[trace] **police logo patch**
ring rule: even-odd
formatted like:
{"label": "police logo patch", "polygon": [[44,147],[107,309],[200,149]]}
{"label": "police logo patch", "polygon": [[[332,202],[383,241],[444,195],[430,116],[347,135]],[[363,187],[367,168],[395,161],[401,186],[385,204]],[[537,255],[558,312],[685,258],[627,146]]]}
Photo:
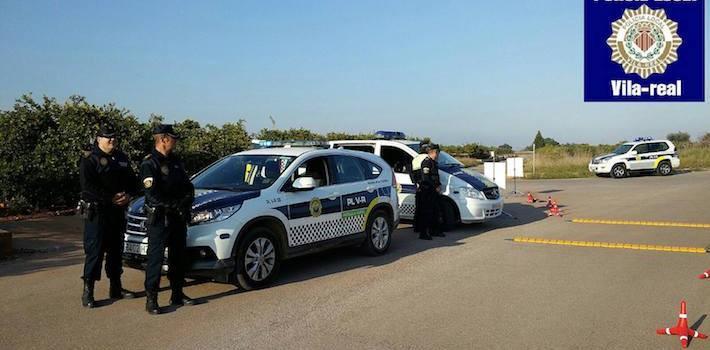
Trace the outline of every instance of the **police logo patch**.
{"label": "police logo patch", "polygon": [[662,74],[666,71],[668,65],[678,60],[678,48],[684,42],[677,33],[679,24],[667,18],[665,9],[653,10],[644,4],[636,10],[625,9],[623,17],[611,24],[613,34],[607,39],[607,43],[612,50],[612,60],[622,66],[626,74],[637,74],[644,79],[655,73]]}
{"label": "police logo patch", "polygon": [[422,172],[425,174],[429,174],[430,172],[430,168],[426,167],[424,167],[423,169],[422,167]]}
{"label": "police logo patch", "polygon": [[119,165],[122,167],[126,167],[128,166],[128,162],[119,162]]}
{"label": "police logo patch", "polygon": [[319,198],[313,198],[310,202],[309,208],[310,212],[313,217],[318,217],[321,215],[322,211],[322,206],[321,202]]}
{"label": "police logo patch", "polygon": [[168,166],[166,165],[162,165],[161,167],[161,171],[164,175],[168,175],[170,171]]}
{"label": "police logo patch", "polygon": [[151,188],[153,183],[153,179],[152,177],[148,177],[144,179],[143,178],[143,183],[145,188]]}
{"label": "police logo patch", "polygon": [[106,166],[108,163],[108,159],[102,157],[100,160],[101,167],[102,166]]}

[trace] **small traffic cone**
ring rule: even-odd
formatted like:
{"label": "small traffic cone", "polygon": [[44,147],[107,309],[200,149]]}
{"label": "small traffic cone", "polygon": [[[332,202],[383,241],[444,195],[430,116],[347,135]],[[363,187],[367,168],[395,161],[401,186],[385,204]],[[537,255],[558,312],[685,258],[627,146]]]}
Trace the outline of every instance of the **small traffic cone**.
{"label": "small traffic cone", "polygon": [[708,336],[698,332],[693,329],[688,327],[686,306],[686,302],[683,300],[681,303],[681,308],[678,321],[676,327],[671,328],[657,329],[656,333],[660,335],[675,335],[679,336],[681,343],[682,348],[687,348],[690,338],[707,339]]}
{"label": "small traffic cone", "polygon": [[552,205],[549,211],[548,216],[560,216],[561,218],[562,214],[561,211],[560,211],[556,201],[552,200]]}
{"label": "small traffic cone", "polygon": [[710,269],[708,270],[707,270],[702,274],[698,275],[698,278],[701,279],[706,279],[710,278]]}
{"label": "small traffic cone", "polygon": [[549,209],[553,208],[552,207],[553,200],[552,200],[551,196],[548,196],[546,206]]}
{"label": "small traffic cone", "polygon": [[527,203],[535,203],[537,201],[529,191],[527,194]]}

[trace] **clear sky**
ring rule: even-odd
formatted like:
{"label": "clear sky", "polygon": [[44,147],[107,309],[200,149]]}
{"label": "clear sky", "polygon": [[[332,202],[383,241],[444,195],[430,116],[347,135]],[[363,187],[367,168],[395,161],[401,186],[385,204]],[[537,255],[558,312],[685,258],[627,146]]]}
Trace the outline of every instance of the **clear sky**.
{"label": "clear sky", "polygon": [[[508,143],[518,148],[530,143],[537,129],[561,142],[610,143],[639,136],[664,137],[669,131],[686,130],[694,137],[710,130],[710,103],[633,104],[583,103],[583,0],[453,1],[183,1],[28,1],[0,0],[0,109],[9,109],[17,97],[28,92],[56,97],[61,101],[73,94],[85,95],[94,104],[113,102],[145,120],[150,113],[163,114],[168,121],[190,118],[213,125],[245,118],[250,133],[271,125],[268,116],[273,115],[279,128],[303,127],[318,131],[370,132],[381,129],[402,130],[411,135],[432,136],[436,142],[451,144],[477,142],[493,145]],[[706,73],[706,96],[710,83]]]}

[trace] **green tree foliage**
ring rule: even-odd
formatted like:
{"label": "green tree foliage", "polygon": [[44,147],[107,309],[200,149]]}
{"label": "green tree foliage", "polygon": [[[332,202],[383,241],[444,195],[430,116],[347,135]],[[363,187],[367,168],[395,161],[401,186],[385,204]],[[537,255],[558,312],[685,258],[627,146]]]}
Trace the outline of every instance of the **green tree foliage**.
{"label": "green tree foliage", "polygon": [[706,133],[698,139],[699,143],[705,146],[710,146],[710,132]]}
{"label": "green tree foliage", "polygon": [[545,141],[542,135],[540,130],[538,130],[533,142],[533,143],[537,149],[544,147],[545,143]]}
{"label": "green tree foliage", "polygon": [[507,144],[503,144],[503,145],[498,146],[495,151],[497,155],[506,155],[511,154],[513,153],[513,149],[511,145]]}
{"label": "green tree foliage", "polygon": [[674,143],[686,143],[690,142],[690,134],[686,132],[685,132],[677,131],[679,132],[671,133],[666,136],[668,140]]}

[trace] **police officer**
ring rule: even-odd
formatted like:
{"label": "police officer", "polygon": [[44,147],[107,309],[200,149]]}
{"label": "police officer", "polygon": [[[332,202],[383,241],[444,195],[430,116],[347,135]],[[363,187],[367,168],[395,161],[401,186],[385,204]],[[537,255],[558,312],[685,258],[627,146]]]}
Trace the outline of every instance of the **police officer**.
{"label": "police officer", "polygon": [[412,160],[412,164],[411,181],[415,184],[416,188],[415,197],[415,209],[413,227],[413,232],[421,232],[421,216],[420,212],[421,208],[421,179],[422,181],[421,165],[423,161],[427,156],[429,145],[426,143],[420,143],[419,154]]}
{"label": "police officer", "polygon": [[445,236],[441,230],[439,222],[441,213],[440,206],[440,199],[441,185],[438,170],[437,160],[439,152],[439,146],[432,143],[427,150],[427,157],[422,161],[421,166],[422,177],[421,182],[421,198],[418,204],[422,204],[419,213],[422,217],[420,221],[420,239],[431,240],[431,236],[437,236],[441,237]]}
{"label": "police officer", "polygon": [[172,289],[171,306],[194,305],[196,301],[183,294],[185,267],[185,254],[187,225],[190,219],[190,210],[194,197],[194,188],[189,179],[181,161],[173,152],[179,137],[174,131],[172,125],[159,125],[154,128],[153,133],[155,147],[150,154],[145,157],[140,168],[140,176],[145,192],[145,209],[148,219],[148,259],[146,269],[145,288],[147,296],[146,311],[152,314],[160,313],[157,299],[165,248],[168,248],[168,277]]}
{"label": "police officer", "polygon": [[81,194],[79,210],[84,219],[84,242],[85,258],[83,278],[84,282],[82,305],[88,308],[94,307],[94,285],[101,277],[101,266],[105,255],[106,259],[105,270],[110,282],[109,297],[113,299],[132,298],[134,294],[122,288],[121,279],[122,270],[123,232],[125,225],[125,213],[128,202],[139,192],[138,180],[127,156],[117,148],[118,143],[115,131],[109,126],[102,126],[97,136],[95,144],[85,152],[79,163]]}

